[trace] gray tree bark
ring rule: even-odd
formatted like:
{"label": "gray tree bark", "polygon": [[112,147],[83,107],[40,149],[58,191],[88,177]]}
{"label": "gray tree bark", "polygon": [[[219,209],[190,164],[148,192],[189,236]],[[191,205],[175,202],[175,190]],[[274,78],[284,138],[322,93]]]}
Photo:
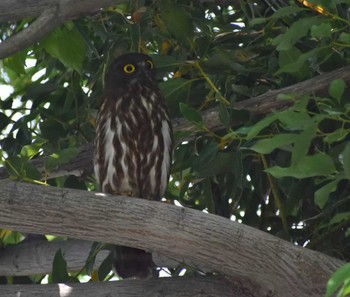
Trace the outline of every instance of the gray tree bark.
{"label": "gray tree bark", "polygon": [[246,296],[244,289],[238,287],[236,288],[221,277],[199,277],[187,278],[180,277],[176,278],[163,278],[154,280],[129,280],[113,282],[86,283],[76,284],[78,283],[49,285],[13,285],[1,286],[0,291],[0,297],[38,297],[42,296],[59,297],[141,297],[152,297],[156,296],[169,297],[242,297]]}
{"label": "gray tree bark", "polygon": [[24,232],[65,236],[86,240],[131,246],[145,249],[152,252],[157,251],[189,266],[203,271],[214,271],[226,277],[228,281],[234,282],[239,279],[255,291],[254,296],[279,296],[283,297],[306,296],[322,296],[325,291],[327,280],[334,271],[344,263],[317,252],[299,247],[253,228],[233,222],[225,218],[190,209],[177,207],[163,203],[134,198],[134,199],[76,190],[33,185],[7,180],[0,180],[0,227]]}
{"label": "gray tree bark", "polygon": [[[0,276],[25,276],[39,274],[48,274],[52,272],[52,265],[54,257],[57,252],[60,248],[67,264],[67,270],[70,272],[78,272],[84,267],[85,263],[88,258],[93,242],[72,239],[68,240],[62,240],[48,241],[44,239],[42,240],[27,240],[17,245],[9,245],[2,249],[0,253]],[[153,262],[159,267],[175,268],[178,264],[178,262],[158,253],[153,253]],[[94,267],[99,267],[102,262],[108,255],[110,251],[102,250],[97,254]]]}

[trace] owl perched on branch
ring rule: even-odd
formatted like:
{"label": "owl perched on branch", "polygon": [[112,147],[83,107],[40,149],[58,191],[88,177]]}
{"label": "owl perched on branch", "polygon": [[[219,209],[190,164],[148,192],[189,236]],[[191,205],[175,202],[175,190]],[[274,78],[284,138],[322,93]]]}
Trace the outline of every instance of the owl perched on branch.
{"label": "owl perched on branch", "polygon": [[[153,200],[160,200],[166,189],[168,181],[171,162],[172,148],[172,129],[164,99],[160,92],[158,85],[155,79],[155,68],[152,60],[148,55],[136,53],[129,53],[116,58],[113,62],[105,78],[105,87],[102,103],[97,117],[94,166],[96,178],[103,192],[112,194],[143,198]],[[151,254],[139,249],[122,246],[118,247],[115,267],[118,275],[124,278],[132,277],[145,278],[151,274],[153,265]]]}

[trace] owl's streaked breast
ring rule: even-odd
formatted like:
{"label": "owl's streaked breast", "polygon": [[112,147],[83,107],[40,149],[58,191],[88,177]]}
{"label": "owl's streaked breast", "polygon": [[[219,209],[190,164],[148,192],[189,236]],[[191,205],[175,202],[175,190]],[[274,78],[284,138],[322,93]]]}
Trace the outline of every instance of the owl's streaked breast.
{"label": "owl's streaked breast", "polygon": [[101,190],[108,193],[133,196],[151,199],[159,200],[164,193],[167,185],[171,161],[172,133],[169,118],[161,95],[146,88],[141,88],[139,93],[134,93],[131,97],[127,95],[117,99],[107,98],[101,108],[97,120],[97,127],[95,159],[94,166],[96,177],[101,186]]}

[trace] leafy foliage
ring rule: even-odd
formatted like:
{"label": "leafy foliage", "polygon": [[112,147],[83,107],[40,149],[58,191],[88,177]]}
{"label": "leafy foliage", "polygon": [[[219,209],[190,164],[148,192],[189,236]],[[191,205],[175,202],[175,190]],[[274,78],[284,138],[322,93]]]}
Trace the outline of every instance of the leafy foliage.
{"label": "leafy foliage", "polygon": [[[294,100],[294,105],[286,110],[274,111],[264,117],[234,109],[235,104],[268,91],[288,86],[348,64],[350,36],[347,32],[350,21],[347,10],[348,1],[293,1],[292,5],[275,6],[267,1],[236,1],[235,4],[218,6],[210,1],[168,1],[151,3],[144,1],[128,1],[92,16],[66,23],[37,44],[2,61],[1,84],[13,87],[12,94],[0,100],[1,162],[7,168],[10,175],[28,181],[44,181],[51,185],[96,190],[92,175],[82,178],[67,176],[46,180],[29,161],[47,155],[51,156],[45,168],[48,173],[59,164],[69,161],[78,151],[79,147],[94,140],[94,121],[103,87],[103,76],[113,57],[123,52],[140,51],[150,54],[155,60],[160,87],[166,98],[172,118],[183,117],[195,125],[195,131],[178,131],[175,135],[179,144],[175,149],[171,179],[164,200],[200,210],[205,210],[260,229],[290,241],[349,261],[350,187],[350,117],[349,92],[343,80],[335,79],[325,86],[326,92],[310,96],[303,94],[284,94],[279,100]],[[214,131],[205,126],[201,113],[210,108],[218,109],[222,128]],[[19,23],[0,26],[1,36],[6,37],[27,24],[28,20]],[[107,261],[98,272],[100,281],[106,277],[110,266]],[[13,243],[6,237],[2,237],[4,244]],[[67,275],[57,274],[51,279],[59,279]],[[336,278],[337,287],[343,279]],[[64,263],[57,257],[57,263]]]}

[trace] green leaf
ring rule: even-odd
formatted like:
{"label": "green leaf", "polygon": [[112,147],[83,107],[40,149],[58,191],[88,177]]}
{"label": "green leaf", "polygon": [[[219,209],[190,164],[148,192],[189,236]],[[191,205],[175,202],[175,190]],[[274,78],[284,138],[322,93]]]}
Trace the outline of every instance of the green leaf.
{"label": "green leaf", "polygon": [[[322,53],[322,48],[317,47],[307,52],[300,55],[295,61],[281,67],[276,73],[276,74],[287,73],[296,73],[300,71],[305,65],[308,65],[310,59],[318,56],[321,51]],[[290,50],[290,48],[287,49]]]}
{"label": "green leaf", "polygon": [[160,89],[166,100],[168,106],[176,105],[177,106],[179,104],[180,100],[183,100],[183,98],[186,98],[186,93],[188,92],[191,85],[191,82],[182,78],[179,78],[175,79],[171,79],[166,81],[159,84]]}
{"label": "green leaf", "polygon": [[350,132],[342,127],[329,134],[322,139],[326,142],[326,143],[331,144],[335,142],[342,141],[348,134]]}
{"label": "green leaf", "polygon": [[211,161],[204,164],[203,163],[201,167],[196,168],[196,176],[199,177],[209,177],[214,176],[220,173],[229,171],[234,170],[234,167],[235,153],[218,153]]}
{"label": "green leaf", "polygon": [[[347,263],[341,267],[335,272],[333,274],[329,280],[327,286],[326,297],[330,297],[343,285],[350,280],[350,263]],[[339,296],[343,296],[345,297],[345,295],[337,295]]]}
{"label": "green leaf", "polygon": [[174,35],[177,39],[186,44],[191,45],[193,41],[194,35],[194,28],[193,24],[192,19],[184,7],[178,4],[176,4],[171,1],[160,1],[160,11],[162,19],[166,26],[169,32]]}
{"label": "green leaf", "polygon": [[112,251],[103,261],[98,269],[98,279],[101,281],[103,281],[111,271],[115,260],[113,256],[113,255]]}
{"label": "green leaf", "polygon": [[345,90],[346,85],[344,81],[342,79],[338,79],[332,81],[329,88],[329,93],[331,96],[333,98],[340,102]]}
{"label": "green leaf", "polygon": [[39,152],[42,147],[43,143],[42,142],[40,143],[34,143],[27,145],[23,146],[21,150],[21,155],[24,159],[29,160],[39,153]]}
{"label": "green leaf", "polygon": [[300,133],[296,138],[293,150],[292,151],[291,166],[295,165],[301,161],[307,154],[309,150],[312,140],[316,137],[317,131],[317,125],[312,125],[305,130]]}
{"label": "green leaf", "polygon": [[338,213],[330,220],[329,225],[337,224],[345,220],[348,221],[350,221],[350,212],[341,212],[343,213]]}
{"label": "green leaf", "polygon": [[260,131],[267,127],[279,117],[279,114],[277,113],[266,117],[265,118],[261,120],[253,126],[249,128],[249,130],[247,134],[247,140],[253,139],[255,137],[260,133]]}
{"label": "green leaf", "polygon": [[27,50],[23,50],[25,51],[21,51],[15,54],[10,57],[4,59],[3,62],[4,67],[5,67],[11,70],[18,75],[25,74],[25,61],[27,57]]}
{"label": "green leaf", "polygon": [[350,142],[348,142],[343,152],[342,153],[342,158],[343,164],[345,175],[350,181]]}
{"label": "green leaf", "polygon": [[47,171],[51,171],[52,170],[58,166],[62,164],[68,163],[68,162],[78,154],[79,150],[78,148],[69,148],[61,150],[57,153],[52,154],[46,161],[45,164],[45,168]]}
{"label": "green leaf", "polygon": [[345,32],[341,32],[339,36],[339,39],[337,39],[341,42],[343,42],[347,44],[350,44],[350,34]]}
{"label": "green leaf", "polygon": [[57,58],[61,62],[67,67],[75,70],[80,73],[85,55],[85,43],[83,38],[79,32],[74,26],[70,26],[66,25],[61,27],[57,29],[53,32],[40,43],[43,47],[52,57]]}
{"label": "green leaf", "polygon": [[180,108],[181,112],[186,119],[193,123],[197,125],[201,125],[203,124],[203,120],[201,115],[198,111],[184,103],[180,103]]}
{"label": "green leaf", "polygon": [[219,109],[219,117],[220,121],[224,124],[225,127],[230,127],[230,115],[229,113],[226,105],[220,102]]}
{"label": "green leaf", "polygon": [[272,137],[272,138],[260,140],[251,147],[249,147],[249,149],[261,154],[268,154],[278,148],[282,148],[293,143],[298,136],[297,134],[280,134]]}
{"label": "green leaf", "polygon": [[273,45],[278,46],[275,48],[279,51],[288,50],[298,41],[303,37],[306,36],[311,26],[315,25],[319,23],[319,20],[315,17],[312,17],[308,18],[302,18],[294,22],[286,32],[287,33],[281,34],[273,39],[272,42]]}
{"label": "green leaf", "polygon": [[7,170],[10,176],[20,178],[27,178],[33,180],[40,180],[41,176],[40,172],[38,171],[36,167],[35,167],[26,160],[22,158],[19,156],[14,156],[6,159],[5,164]]}
{"label": "green leaf", "polygon": [[332,27],[330,23],[323,23],[319,25],[313,25],[311,28],[311,36],[315,38],[319,38],[330,37],[331,35],[331,33]]}
{"label": "green leaf", "polygon": [[56,253],[54,257],[52,271],[51,279],[53,283],[64,283],[70,281],[70,277],[67,271],[67,264],[63,256],[61,249],[59,249]]}
{"label": "green leaf", "polygon": [[215,203],[212,191],[211,183],[210,179],[206,179],[206,180],[203,184],[203,194],[207,208],[209,213],[215,213]]}
{"label": "green leaf", "polygon": [[337,180],[334,180],[328,183],[319,189],[315,192],[314,197],[315,204],[319,206],[322,210],[328,200],[330,194],[336,190],[339,182],[338,178]]}
{"label": "green leaf", "polygon": [[287,177],[304,178],[312,177],[317,176],[328,176],[336,173],[335,166],[333,160],[329,156],[324,154],[319,153],[311,156],[306,156],[299,161],[296,165],[285,168],[277,166],[272,167],[264,170],[277,178]]}
{"label": "green leaf", "polygon": [[291,15],[291,14],[295,14],[302,11],[304,11],[307,9],[295,6],[287,6],[279,9],[270,17],[273,18],[279,18]]}
{"label": "green leaf", "polygon": [[200,150],[197,157],[196,156],[193,162],[193,169],[196,170],[196,168],[199,168],[203,166],[203,164],[207,164],[209,162],[214,159],[218,152],[218,145],[216,142],[212,141],[208,142],[210,143],[205,143],[201,149]]}
{"label": "green leaf", "polygon": [[0,111],[0,131],[2,131],[11,121],[11,119],[5,115],[5,114]]}

